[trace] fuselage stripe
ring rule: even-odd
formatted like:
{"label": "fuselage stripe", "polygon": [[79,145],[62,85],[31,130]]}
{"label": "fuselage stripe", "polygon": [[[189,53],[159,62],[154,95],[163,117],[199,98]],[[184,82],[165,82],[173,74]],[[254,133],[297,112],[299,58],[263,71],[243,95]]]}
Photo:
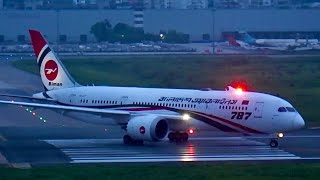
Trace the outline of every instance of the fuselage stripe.
{"label": "fuselage stripe", "polygon": [[[135,108],[137,107],[133,108],[122,109],[120,110],[137,111],[143,111],[162,110],[167,110],[184,113],[185,112],[195,114],[203,118],[206,118],[206,120],[202,122],[204,122],[208,124],[213,126],[210,121],[215,121],[213,122],[218,123],[217,120],[218,120],[230,125],[243,130],[249,133],[258,134],[266,134],[262,132],[251,128],[247,127],[219,117],[208,114],[198,112],[194,111],[186,110],[175,109],[166,107],[151,107]],[[224,129],[230,128],[234,132],[241,132],[239,131],[219,123],[221,125],[225,126]],[[197,118],[196,118],[194,119],[199,119]],[[210,119],[209,121],[207,120]],[[220,129],[219,127],[218,129]]]}
{"label": "fuselage stripe", "polygon": [[233,122],[223,118],[208,114],[200,113],[198,114],[201,114],[214,118],[223,122],[231,125],[244,130],[250,133],[261,134],[266,134],[262,132],[248,127],[246,126],[241,125],[237,123]]}
{"label": "fuselage stripe", "polygon": [[[144,106],[140,108],[135,105],[113,105],[109,106],[83,106],[81,107],[98,108],[115,108],[120,110],[133,111],[137,111],[135,112],[142,111],[165,110],[176,112],[181,113],[179,114],[188,113],[196,114],[201,117],[202,117],[202,120],[198,119],[201,121],[205,123],[215,127],[223,131],[226,131],[226,129],[229,129],[228,132],[240,132],[240,131],[225,125],[221,124],[221,123],[216,121],[217,120],[221,121],[227,124],[243,130],[247,132],[248,133],[242,132],[241,133],[249,135],[246,133],[255,134],[268,134],[242,125],[236,123],[223,118],[212,115],[194,111],[188,110],[169,108],[171,107],[161,107],[157,106],[151,107],[146,107]],[[219,123],[220,128],[216,127]],[[214,121],[214,123],[211,123],[211,121]],[[204,118],[203,116],[207,116],[205,117]],[[212,125],[215,124],[216,126]]]}

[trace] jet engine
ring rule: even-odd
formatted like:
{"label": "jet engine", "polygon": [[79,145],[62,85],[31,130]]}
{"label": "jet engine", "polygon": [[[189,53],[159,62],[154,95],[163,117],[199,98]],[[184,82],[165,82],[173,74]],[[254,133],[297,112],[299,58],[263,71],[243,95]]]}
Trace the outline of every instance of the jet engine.
{"label": "jet engine", "polygon": [[161,140],[162,139],[167,135],[168,131],[168,124],[166,120],[161,117],[153,115],[146,115],[144,116],[138,116],[131,119],[129,121],[127,125],[127,133],[132,139],[136,140],[157,141]]}

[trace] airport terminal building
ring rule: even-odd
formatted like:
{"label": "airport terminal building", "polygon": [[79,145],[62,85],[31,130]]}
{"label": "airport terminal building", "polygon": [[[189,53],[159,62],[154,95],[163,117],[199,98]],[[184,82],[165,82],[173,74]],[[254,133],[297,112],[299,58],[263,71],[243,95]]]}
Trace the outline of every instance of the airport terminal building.
{"label": "airport terminal building", "polygon": [[215,40],[223,40],[225,35],[239,31],[246,31],[258,38],[292,38],[292,34],[298,34],[303,37],[320,39],[320,24],[318,20],[320,16],[320,10],[316,9],[226,9],[212,10],[208,9],[200,10],[170,10],[166,9],[160,10],[146,10],[138,13],[133,10],[110,10],[97,9],[93,10],[0,10],[0,20],[1,24],[0,33],[0,41],[22,41],[29,42],[28,29],[31,28],[41,30],[50,41],[55,41],[62,36],[69,42],[80,42],[80,37],[86,36],[89,41],[94,41],[94,37],[90,32],[90,27],[97,22],[106,19],[114,26],[119,22],[142,28],[145,32],[158,34],[162,31],[175,30],[178,32],[189,34],[191,41],[202,41],[205,34],[209,35],[211,40],[214,34]]}

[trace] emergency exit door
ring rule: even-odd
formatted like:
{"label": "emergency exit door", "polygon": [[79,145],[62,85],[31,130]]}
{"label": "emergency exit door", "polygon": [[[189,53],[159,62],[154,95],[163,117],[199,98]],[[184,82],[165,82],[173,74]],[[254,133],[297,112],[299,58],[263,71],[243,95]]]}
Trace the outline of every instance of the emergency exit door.
{"label": "emergency exit door", "polygon": [[263,110],[264,103],[262,102],[256,102],[254,108],[254,118],[262,118]]}

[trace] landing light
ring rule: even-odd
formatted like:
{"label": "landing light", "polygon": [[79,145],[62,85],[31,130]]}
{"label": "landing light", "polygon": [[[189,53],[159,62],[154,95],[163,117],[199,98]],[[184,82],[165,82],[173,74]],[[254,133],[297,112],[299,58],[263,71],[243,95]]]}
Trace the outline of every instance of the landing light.
{"label": "landing light", "polygon": [[190,115],[186,114],[185,113],[182,117],[183,120],[189,120],[190,119]]}
{"label": "landing light", "polygon": [[283,133],[279,133],[277,134],[278,138],[283,138],[284,136],[284,134]]}

